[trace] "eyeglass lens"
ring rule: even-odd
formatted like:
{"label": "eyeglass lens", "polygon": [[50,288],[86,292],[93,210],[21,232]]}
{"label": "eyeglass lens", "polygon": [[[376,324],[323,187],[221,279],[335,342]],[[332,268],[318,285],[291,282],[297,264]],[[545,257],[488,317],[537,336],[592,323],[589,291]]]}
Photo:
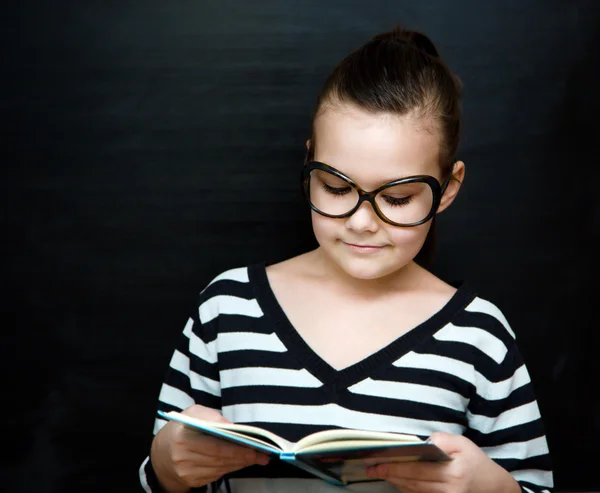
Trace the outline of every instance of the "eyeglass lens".
{"label": "eyeglass lens", "polygon": [[[382,214],[392,222],[402,224],[410,224],[419,222],[426,218],[432,209],[434,197],[433,192],[428,183],[422,182],[412,182],[393,186],[380,191],[375,197],[375,201]],[[356,205],[359,199],[359,193],[354,187],[343,179],[329,172],[317,169],[313,169],[310,174],[309,189],[311,201],[314,207],[326,214],[336,216],[343,215],[351,211]]]}

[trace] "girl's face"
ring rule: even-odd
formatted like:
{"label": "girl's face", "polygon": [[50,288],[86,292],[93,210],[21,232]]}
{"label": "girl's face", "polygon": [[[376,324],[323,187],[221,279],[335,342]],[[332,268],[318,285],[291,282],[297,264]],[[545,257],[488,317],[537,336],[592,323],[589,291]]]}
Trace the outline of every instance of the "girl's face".
{"label": "girl's face", "polygon": [[[328,164],[351,178],[366,191],[374,190],[383,184],[399,178],[416,175],[430,175],[441,181],[441,171],[438,164],[439,142],[438,134],[423,125],[418,120],[389,114],[371,114],[351,104],[338,104],[322,110],[315,123],[315,137],[314,160]],[[421,248],[431,225],[431,221],[416,227],[401,227],[389,225],[381,220],[368,202],[363,202],[360,207],[352,216],[345,218],[329,218],[312,211],[312,223],[315,236],[327,258],[349,275],[358,279],[377,279],[394,273],[411,263]]]}

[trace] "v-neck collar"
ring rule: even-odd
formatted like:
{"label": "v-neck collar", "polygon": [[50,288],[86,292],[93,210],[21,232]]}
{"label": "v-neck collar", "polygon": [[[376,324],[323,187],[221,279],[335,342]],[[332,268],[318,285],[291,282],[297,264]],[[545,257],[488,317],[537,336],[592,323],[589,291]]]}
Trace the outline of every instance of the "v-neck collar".
{"label": "v-neck collar", "polygon": [[448,323],[477,296],[466,282],[455,283],[457,290],[448,302],[437,312],[429,318],[371,355],[341,370],[335,369],[324,360],[311,348],[292,324],[277,299],[268,279],[265,263],[248,266],[249,281],[254,287],[258,302],[265,315],[273,323],[277,335],[288,350],[305,368],[322,382],[339,390],[344,389],[366,378],[377,368],[385,364],[390,364],[412,350],[416,345],[429,338]]}

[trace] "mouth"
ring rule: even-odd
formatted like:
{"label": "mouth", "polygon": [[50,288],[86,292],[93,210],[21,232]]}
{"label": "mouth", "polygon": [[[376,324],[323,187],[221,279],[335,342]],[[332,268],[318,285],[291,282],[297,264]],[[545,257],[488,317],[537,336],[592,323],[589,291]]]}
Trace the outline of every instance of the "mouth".
{"label": "mouth", "polygon": [[359,244],[355,244],[344,242],[343,243],[347,246],[353,251],[360,253],[375,253],[380,251],[385,247],[382,245],[373,245]]}

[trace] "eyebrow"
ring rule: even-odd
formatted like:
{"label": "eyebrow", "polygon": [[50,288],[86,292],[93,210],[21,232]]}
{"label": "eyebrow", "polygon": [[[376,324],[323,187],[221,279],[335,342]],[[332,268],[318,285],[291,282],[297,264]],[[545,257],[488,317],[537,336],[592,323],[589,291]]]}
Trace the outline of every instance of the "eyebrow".
{"label": "eyebrow", "polygon": [[[399,175],[389,178],[382,180],[378,180],[379,186],[395,181],[410,177],[417,176],[427,175],[427,173],[421,173],[415,173],[409,174]],[[314,159],[314,161],[323,163],[333,168],[339,172],[350,178],[355,181],[357,180],[346,172],[340,169],[333,164],[325,161]]]}
{"label": "eyebrow", "polygon": [[387,179],[387,180],[381,182],[379,186],[395,181],[400,180],[411,177],[415,176],[419,176],[423,175],[423,173],[420,173],[416,174],[409,174],[401,176],[397,176],[391,179]]}
{"label": "eyebrow", "polygon": [[[407,174],[399,176],[396,176],[392,178],[388,178],[383,180],[378,180],[375,182],[376,184],[373,189],[379,188],[379,187],[392,182],[416,176],[421,176],[425,174],[423,173]],[[331,165],[329,165],[344,175],[350,178],[355,182],[360,185],[359,181],[354,178],[347,173],[338,169]],[[328,163],[323,163],[326,164]]]}

